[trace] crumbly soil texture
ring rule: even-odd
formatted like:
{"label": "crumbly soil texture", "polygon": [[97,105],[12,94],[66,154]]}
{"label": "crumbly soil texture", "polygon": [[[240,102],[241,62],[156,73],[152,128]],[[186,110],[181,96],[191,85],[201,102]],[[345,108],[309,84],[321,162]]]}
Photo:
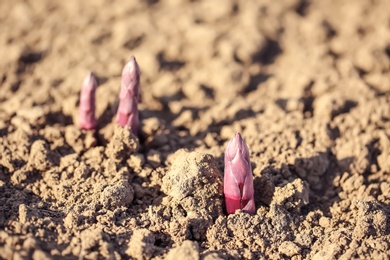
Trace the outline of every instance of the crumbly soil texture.
{"label": "crumbly soil texture", "polygon": [[[389,259],[390,248],[390,0],[340,0],[318,1],[290,0],[270,1],[207,0],[89,1],[14,0],[1,2],[0,10],[0,259],[355,259]],[[249,147],[254,178],[256,214],[250,215],[239,211],[227,216],[223,196],[224,149],[236,132],[240,132]],[[129,129],[118,127],[115,121],[122,69],[131,55],[135,55],[142,70],[139,137],[134,136]],[[86,131],[78,129],[79,97],[82,81],[89,71],[95,72],[99,83],[96,95],[97,131]]]}

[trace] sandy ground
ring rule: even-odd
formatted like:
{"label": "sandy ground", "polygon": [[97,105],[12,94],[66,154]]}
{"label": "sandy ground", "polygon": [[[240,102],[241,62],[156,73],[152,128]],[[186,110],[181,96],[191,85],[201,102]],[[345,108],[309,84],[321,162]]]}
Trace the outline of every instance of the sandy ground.
{"label": "sandy ground", "polygon": [[[390,248],[390,0],[334,0],[322,1],[276,0],[272,1],[204,0],[92,1],[1,0],[0,8],[0,258],[9,259],[247,259],[389,259]],[[237,130],[241,133],[250,150],[255,190],[256,212],[253,216],[240,212],[227,216],[222,191],[224,149]],[[142,128],[138,139],[127,130],[117,127],[114,118],[118,103],[121,70],[131,55],[135,55],[142,71],[142,102],[139,106]],[[91,69],[98,77],[97,104],[98,132],[78,130],[78,110],[80,89],[83,79]]]}

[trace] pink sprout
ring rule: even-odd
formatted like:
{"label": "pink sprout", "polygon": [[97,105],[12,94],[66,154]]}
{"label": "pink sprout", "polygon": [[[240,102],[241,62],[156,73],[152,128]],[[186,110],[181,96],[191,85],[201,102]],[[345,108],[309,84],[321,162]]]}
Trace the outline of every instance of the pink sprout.
{"label": "pink sprout", "polygon": [[224,186],[224,191],[226,207],[228,214],[233,214],[238,209],[251,214],[255,214],[254,192],[252,170],[249,155],[249,150],[247,146],[239,133],[236,133],[233,139],[229,143],[226,149],[225,154]]}
{"label": "pink sprout", "polygon": [[124,68],[122,72],[121,89],[119,97],[120,100],[116,118],[118,124],[123,127],[127,126],[131,128],[132,131],[136,136],[138,133],[139,120],[138,103],[140,100],[140,69],[134,56],[132,56],[129,61]]}
{"label": "pink sprout", "polygon": [[96,90],[98,85],[95,76],[90,71],[83,82],[82,89],[80,95],[80,103],[79,124],[79,128],[87,130],[95,129],[97,124],[95,116],[95,96]]}

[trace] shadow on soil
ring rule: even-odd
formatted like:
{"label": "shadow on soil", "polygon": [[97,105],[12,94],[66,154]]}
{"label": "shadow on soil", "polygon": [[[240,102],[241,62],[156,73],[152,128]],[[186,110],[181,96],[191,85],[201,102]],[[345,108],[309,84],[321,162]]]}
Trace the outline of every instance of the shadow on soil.
{"label": "shadow on soil", "polygon": [[[64,221],[65,213],[54,209],[52,204],[43,200],[31,191],[23,187],[24,184],[18,185],[14,185],[7,181],[6,184],[1,187],[0,205],[0,230],[2,230],[9,236],[16,241],[19,239],[23,241],[29,237],[25,236],[25,232],[32,235],[35,242],[34,247],[30,249],[32,254],[35,249],[40,249],[46,252],[52,252],[53,249],[57,249],[61,251],[66,248],[69,244],[58,244],[58,231],[57,226],[61,226]],[[71,254],[66,257],[75,258],[77,257]]]}
{"label": "shadow on soil", "polygon": [[[300,214],[305,215],[314,210],[319,209],[326,215],[330,214],[330,207],[335,203],[341,200],[338,195],[340,188],[334,185],[334,179],[339,176],[345,171],[349,171],[348,167],[341,169],[340,165],[349,166],[354,159],[355,158],[348,158],[341,160],[337,160],[334,155],[328,152],[326,158],[329,158],[329,163],[324,170],[323,174],[319,175],[318,171],[319,164],[324,157],[317,156],[306,158],[296,158],[294,165],[284,165],[280,168],[277,168],[271,165],[266,167],[261,171],[260,176],[254,176],[255,200],[257,208],[261,205],[269,206],[273,199],[276,186],[277,187],[283,187],[289,183],[293,183],[295,179],[301,179],[309,184],[309,203],[305,206],[303,206]],[[312,168],[304,169],[302,165],[302,161],[307,166],[313,166]],[[305,176],[301,176],[304,172]]]}

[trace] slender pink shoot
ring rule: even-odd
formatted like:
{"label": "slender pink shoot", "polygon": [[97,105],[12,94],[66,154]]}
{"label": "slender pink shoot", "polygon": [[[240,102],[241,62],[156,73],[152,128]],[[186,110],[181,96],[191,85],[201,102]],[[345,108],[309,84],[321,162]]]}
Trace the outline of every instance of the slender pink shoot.
{"label": "slender pink shoot", "polygon": [[247,146],[239,133],[236,133],[233,139],[229,143],[226,149],[225,154],[224,184],[225,203],[228,214],[234,214],[237,209],[241,209],[243,211],[252,214],[256,213],[255,212],[253,178],[249,155],[249,150]]}
{"label": "slender pink shoot", "polygon": [[133,55],[125,66],[122,72],[121,87],[119,98],[120,99],[117,113],[116,118],[118,124],[123,127],[127,126],[131,128],[132,132],[136,135],[138,135],[139,117],[138,107],[138,103],[140,100],[140,76],[141,72],[137,62]]}
{"label": "slender pink shoot", "polygon": [[97,122],[95,116],[95,98],[96,90],[98,85],[95,76],[90,71],[83,82],[82,89],[80,95],[80,103],[79,124],[79,128],[87,130],[91,130],[96,128]]}

